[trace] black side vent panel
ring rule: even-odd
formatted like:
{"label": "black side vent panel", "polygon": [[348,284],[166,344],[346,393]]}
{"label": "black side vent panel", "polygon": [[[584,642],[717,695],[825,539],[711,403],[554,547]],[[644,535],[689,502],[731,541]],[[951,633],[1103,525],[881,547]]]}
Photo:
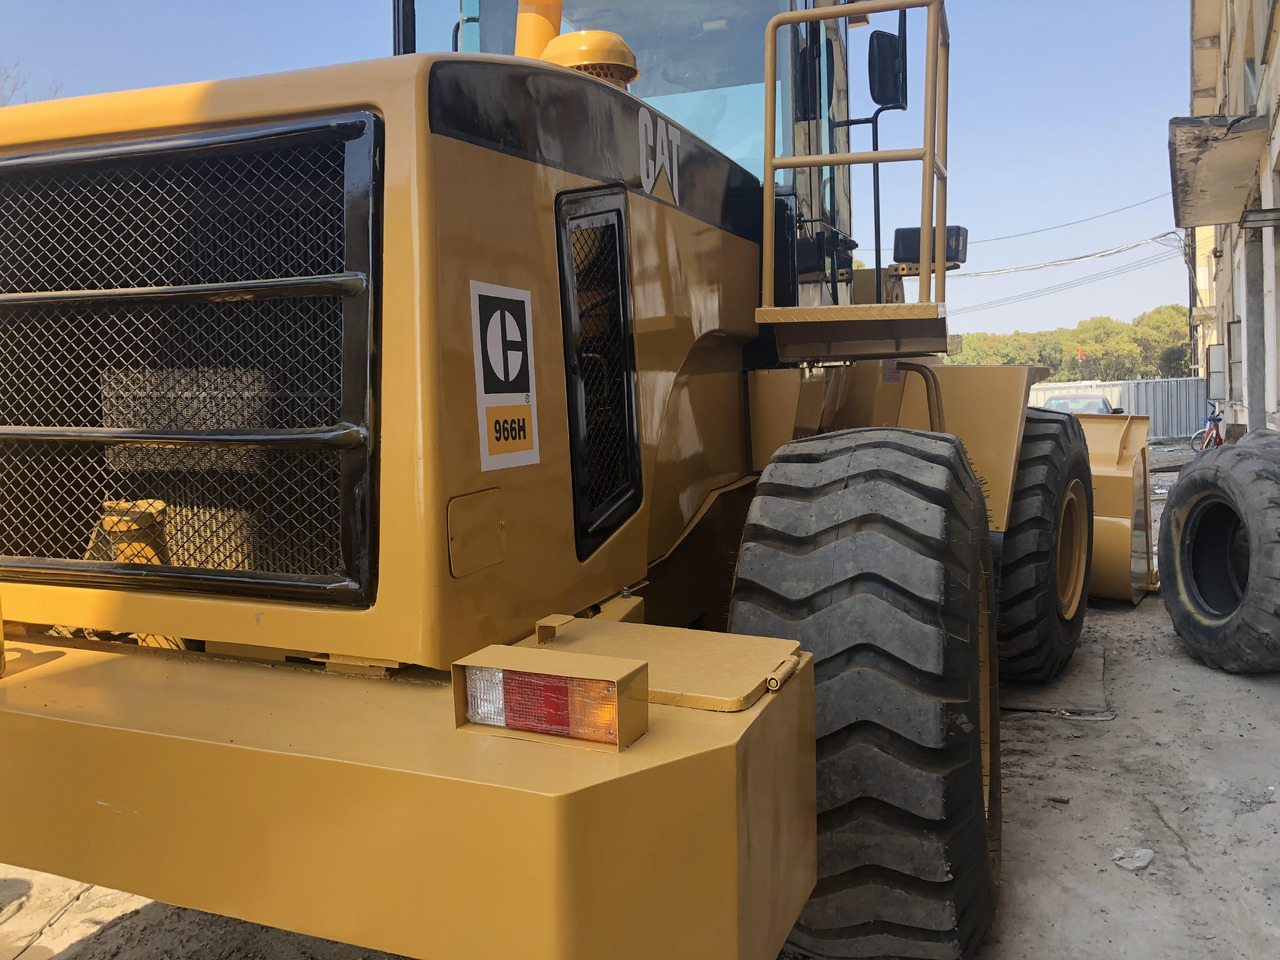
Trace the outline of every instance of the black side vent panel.
{"label": "black side vent panel", "polygon": [[585,560],[638,509],[642,498],[640,449],[637,422],[634,348],[632,331],[625,193],[621,188],[561,196],[557,204],[562,275],[562,291],[577,556]]}
{"label": "black side vent panel", "polygon": [[372,392],[377,119],[357,114],[0,160],[0,579],[139,589],[167,589],[364,605],[373,598],[375,570]]}

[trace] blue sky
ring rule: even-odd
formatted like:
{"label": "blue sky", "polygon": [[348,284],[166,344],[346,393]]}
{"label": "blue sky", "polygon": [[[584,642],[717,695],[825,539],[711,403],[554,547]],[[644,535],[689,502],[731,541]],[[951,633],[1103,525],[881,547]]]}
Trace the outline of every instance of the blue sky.
{"label": "blue sky", "polygon": [[[971,242],[1051,226],[1122,207],[1168,192],[1167,121],[1188,111],[1188,0],[1076,0],[1070,5],[1034,0],[952,0],[949,11],[953,34],[950,221],[969,227]],[[39,0],[0,0],[0,61],[19,60],[32,97],[41,97],[56,83],[66,96],[261,73],[388,55],[391,42],[391,0]],[[1178,259],[1024,303],[996,308],[971,308],[1148,258],[1166,248],[1150,245],[1106,260],[1012,276],[952,280],[948,293],[952,332],[1047,329],[1103,314],[1126,320],[1159,303],[1187,303],[1187,273]],[[1140,240],[1173,229],[1171,201],[1166,197],[1120,214],[1078,226],[1013,240],[973,244],[966,270],[990,270],[1076,256]],[[883,178],[887,243],[893,227],[919,222],[919,176],[917,168],[888,170]],[[418,0],[419,49],[448,49],[457,0]],[[885,118],[883,146],[915,146],[920,135],[918,113]],[[914,81],[919,81],[924,22],[912,16]],[[869,204],[859,203],[857,235],[870,261]],[[867,31],[853,32],[854,91],[863,80],[860,46]]]}

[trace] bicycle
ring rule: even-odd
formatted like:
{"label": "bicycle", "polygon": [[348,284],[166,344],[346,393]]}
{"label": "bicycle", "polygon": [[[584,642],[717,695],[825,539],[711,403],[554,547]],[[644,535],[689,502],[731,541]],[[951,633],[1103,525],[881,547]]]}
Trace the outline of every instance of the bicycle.
{"label": "bicycle", "polygon": [[1224,441],[1220,428],[1223,417],[1216,401],[1207,401],[1213,413],[1204,419],[1204,427],[1193,435],[1190,441],[1190,445],[1198,454],[1223,445]]}

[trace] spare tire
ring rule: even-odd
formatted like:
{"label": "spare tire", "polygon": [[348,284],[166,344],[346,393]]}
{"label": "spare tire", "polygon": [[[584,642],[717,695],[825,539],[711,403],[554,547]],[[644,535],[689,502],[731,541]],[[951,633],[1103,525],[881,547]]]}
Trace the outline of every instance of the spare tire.
{"label": "spare tire", "polygon": [[1067,665],[1077,645],[1085,617],[1092,563],[1093,507],[1092,476],[1086,439],[1080,422],[1072,415],[1036,408],[1028,408],[1006,532],[1003,539],[998,590],[1000,678],[1045,683],[1057,677]]}
{"label": "spare tire", "polygon": [[1280,671],[1280,446],[1261,435],[1250,442],[1212,449],[1184,467],[1167,500],[1159,536],[1159,564],[1164,602],[1175,629],[1192,654],[1210,666],[1232,672],[1255,673]]}

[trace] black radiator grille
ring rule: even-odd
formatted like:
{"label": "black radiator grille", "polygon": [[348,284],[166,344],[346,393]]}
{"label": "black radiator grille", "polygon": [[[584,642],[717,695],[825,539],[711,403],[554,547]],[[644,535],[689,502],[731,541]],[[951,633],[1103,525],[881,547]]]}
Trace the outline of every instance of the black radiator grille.
{"label": "black radiator grille", "polygon": [[624,193],[611,190],[563,197],[560,201],[562,280],[577,551],[581,559],[591,554],[640,504],[641,482],[635,399],[635,373],[631,331]]}
{"label": "black radiator grille", "polygon": [[6,578],[128,586],[143,575],[149,589],[168,587],[362,604],[371,601],[374,567],[370,368],[376,120],[365,113],[334,118],[0,161],[0,575]]}

